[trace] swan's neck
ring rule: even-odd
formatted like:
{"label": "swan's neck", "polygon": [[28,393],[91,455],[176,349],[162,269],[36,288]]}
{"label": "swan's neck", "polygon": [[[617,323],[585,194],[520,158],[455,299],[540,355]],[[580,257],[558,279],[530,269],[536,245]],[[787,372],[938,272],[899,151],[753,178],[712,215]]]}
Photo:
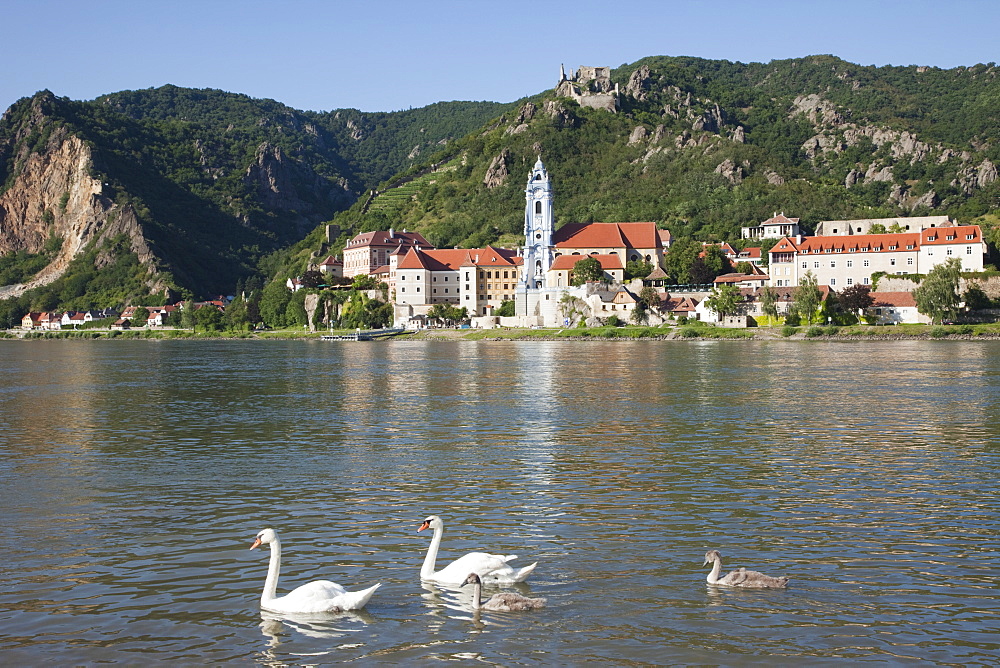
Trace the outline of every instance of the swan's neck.
{"label": "swan's neck", "polygon": [[716,584],[718,581],[722,566],[721,561],[716,558],[713,562],[713,566],[711,571],[707,577],[707,582],[710,584]]}
{"label": "swan's neck", "polygon": [[481,596],[482,586],[480,582],[475,582],[473,587],[472,606],[473,610],[479,610],[481,607]]}
{"label": "swan's neck", "polygon": [[432,579],[434,575],[436,559],[443,534],[443,525],[433,529],[433,535],[420,572],[421,579]]}
{"label": "swan's neck", "polygon": [[269,566],[261,598],[261,605],[276,598],[276,590],[280,571],[281,549],[280,541],[276,537],[270,544],[270,555]]}

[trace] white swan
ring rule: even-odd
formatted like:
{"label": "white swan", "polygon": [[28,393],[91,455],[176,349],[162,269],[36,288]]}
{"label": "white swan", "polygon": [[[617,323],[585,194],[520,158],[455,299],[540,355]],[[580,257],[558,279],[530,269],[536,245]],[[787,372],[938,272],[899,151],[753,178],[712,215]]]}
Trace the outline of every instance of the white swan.
{"label": "white swan", "polygon": [[296,588],[284,596],[276,597],[276,590],[280,570],[281,544],[276,532],[269,527],[258,533],[250,549],[252,550],[263,544],[269,544],[271,553],[268,571],[260,601],[261,610],[282,613],[309,613],[340,612],[363,608],[380,584],[358,592],[349,592],[337,583],[324,580],[314,581]]}
{"label": "white swan", "polygon": [[717,550],[710,550],[706,553],[704,565],[713,563],[713,567],[707,578],[707,583],[729,586],[749,588],[785,588],[789,580],[789,577],[772,577],[759,572],[741,568],[734,570],[720,580],[719,576],[722,566],[722,554]]}
{"label": "white swan", "polygon": [[440,516],[432,515],[425,519],[419,528],[418,532],[428,528],[433,529],[433,536],[420,572],[421,579],[444,584],[462,586],[470,573],[475,573],[481,577],[491,581],[514,582],[523,582],[537,565],[537,562],[516,570],[507,563],[515,559],[518,555],[499,555],[480,552],[474,552],[466,554],[439,571],[435,571],[435,563],[442,538],[444,526]]}
{"label": "white swan", "polygon": [[517,593],[507,592],[496,593],[486,602],[482,604],[481,597],[482,583],[480,577],[475,573],[470,573],[463,584],[474,584],[472,603],[473,610],[484,609],[494,611],[515,611],[532,610],[544,607],[546,602],[546,598],[529,598]]}

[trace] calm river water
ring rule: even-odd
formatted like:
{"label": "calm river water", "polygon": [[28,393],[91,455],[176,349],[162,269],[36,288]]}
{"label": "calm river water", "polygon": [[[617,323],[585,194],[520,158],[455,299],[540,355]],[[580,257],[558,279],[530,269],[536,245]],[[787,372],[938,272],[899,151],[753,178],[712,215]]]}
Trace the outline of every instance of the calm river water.
{"label": "calm river water", "polygon": [[[939,341],[868,343],[792,342],[165,342],[0,341],[0,659],[5,664],[180,663],[310,665],[340,662],[434,664],[447,660],[493,664],[831,664],[856,663],[995,665],[1000,661],[1000,499],[1000,343]],[[430,536],[415,529],[431,513],[443,516],[446,526],[439,565],[473,549],[515,554],[538,568],[520,592],[549,599],[541,612],[472,614],[467,593],[421,585],[418,573]],[[364,613],[306,619],[280,618],[258,611],[268,553],[247,550],[257,531],[270,525],[284,540],[281,593],[313,579],[332,579],[354,590],[382,582]],[[726,567],[743,566],[792,578],[788,590],[731,590],[706,584],[702,558],[710,547],[722,550]]]}

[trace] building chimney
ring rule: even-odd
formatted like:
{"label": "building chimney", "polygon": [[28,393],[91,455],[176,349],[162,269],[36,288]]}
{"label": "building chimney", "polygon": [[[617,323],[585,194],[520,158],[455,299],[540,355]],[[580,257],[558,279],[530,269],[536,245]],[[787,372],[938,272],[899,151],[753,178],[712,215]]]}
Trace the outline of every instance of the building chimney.
{"label": "building chimney", "polygon": [[389,232],[389,237],[390,239],[394,238],[394,231],[392,227],[390,227]]}

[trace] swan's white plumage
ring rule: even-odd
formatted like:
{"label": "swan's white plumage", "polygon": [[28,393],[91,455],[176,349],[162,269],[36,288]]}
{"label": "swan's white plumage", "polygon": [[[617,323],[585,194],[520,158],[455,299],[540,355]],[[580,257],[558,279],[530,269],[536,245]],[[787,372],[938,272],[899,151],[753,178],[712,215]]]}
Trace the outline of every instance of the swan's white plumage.
{"label": "swan's white plumage", "polygon": [[722,563],[722,554],[717,550],[710,550],[706,553],[704,565],[713,564],[713,568],[706,579],[709,584],[749,588],[785,588],[789,580],[789,577],[772,577],[759,572],[741,568],[734,570],[724,577],[720,578]]}
{"label": "swan's white plumage", "polygon": [[280,572],[281,544],[276,532],[269,528],[258,533],[254,542],[251,546],[251,550],[263,544],[269,545],[271,552],[268,572],[260,602],[261,608],[268,611],[282,613],[310,613],[339,612],[363,608],[380,584],[358,592],[349,592],[337,583],[326,580],[314,581],[301,586],[280,597],[276,596],[277,583]]}
{"label": "swan's white plumage", "polygon": [[433,531],[433,536],[420,572],[421,579],[443,584],[462,585],[470,573],[474,573],[489,581],[510,582],[523,582],[537,566],[537,562],[517,570],[508,563],[517,558],[517,555],[502,555],[479,552],[469,553],[452,562],[439,571],[435,571],[435,564],[443,533],[443,522],[439,516],[433,515],[426,518],[418,530],[418,532],[430,527]]}

